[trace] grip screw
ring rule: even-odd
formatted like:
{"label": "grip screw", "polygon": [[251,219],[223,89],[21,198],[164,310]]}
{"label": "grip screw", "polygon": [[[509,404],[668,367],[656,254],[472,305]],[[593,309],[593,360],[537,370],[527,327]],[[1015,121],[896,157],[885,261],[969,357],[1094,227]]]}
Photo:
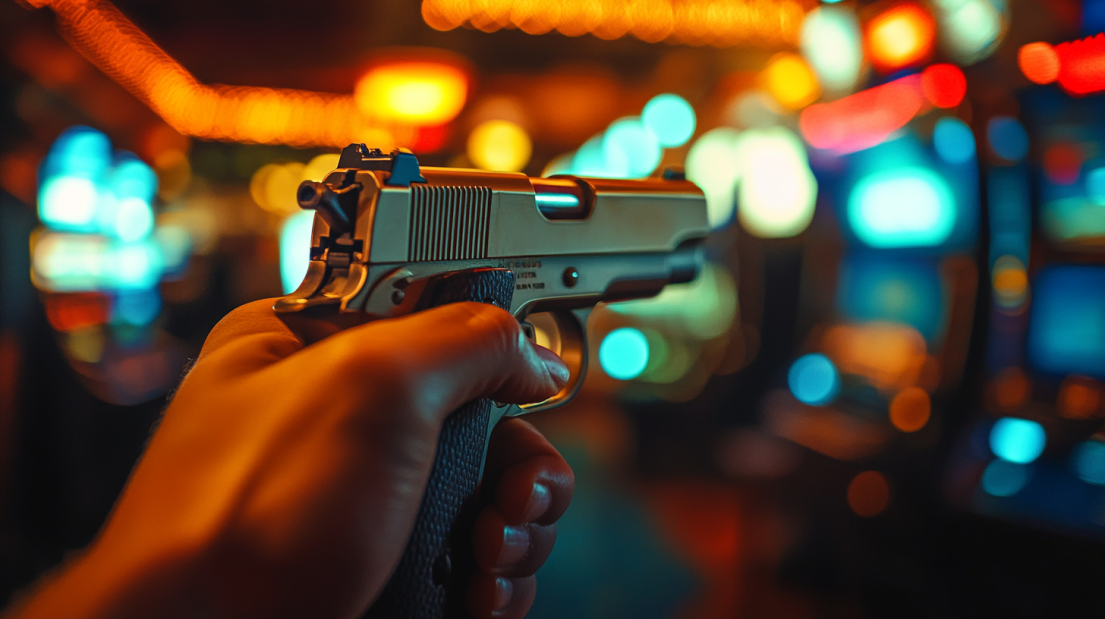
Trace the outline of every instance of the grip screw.
{"label": "grip screw", "polygon": [[577,269],[573,267],[569,267],[562,273],[562,280],[564,285],[569,288],[575,287],[578,282],[579,277],[579,273]]}
{"label": "grip screw", "polygon": [[400,305],[405,298],[405,294],[403,290],[394,290],[391,296],[391,300],[394,305]]}

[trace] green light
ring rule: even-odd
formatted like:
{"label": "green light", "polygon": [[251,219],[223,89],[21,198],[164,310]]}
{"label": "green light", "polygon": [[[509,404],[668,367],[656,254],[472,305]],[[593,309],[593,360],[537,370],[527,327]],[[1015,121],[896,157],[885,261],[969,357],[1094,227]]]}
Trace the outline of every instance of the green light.
{"label": "green light", "polygon": [[696,126],[696,118],[694,110],[688,102],[678,95],[670,94],[661,94],[651,99],[645,106],[642,112],[642,123],[655,135],[661,146],[672,148],[680,146],[687,142],[693,134]]}
{"label": "green light", "polygon": [[627,163],[628,172],[626,176],[636,178],[648,176],[660,163],[662,152],[658,138],[637,118],[623,118],[612,123],[604,134],[602,141],[602,152],[606,162],[614,162],[623,157]]}
{"label": "green light", "polygon": [[640,330],[629,327],[623,327],[610,332],[601,342],[598,355],[601,367],[609,376],[618,380],[630,380],[640,375],[648,364],[649,356],[649,347],[647,339]]}
{"label": "green light", "polygon": [[281,230],[280,239],[280,258],[281,276],[284,292],[291,293],[298,287],[306,274],[310,259],[309,250],[311,242],[315,211],[301,211],[290,216],[285,220]]}
{"label": "green light", "polygon": [[926,168],[908,167],[872,174],[859,181],[853,189],[848,202],[847,217],[853,231],[863,243],[877,248],[928,247],[940,245],[948,239],[955,225],[956,207],[951,191],[943,178]]}

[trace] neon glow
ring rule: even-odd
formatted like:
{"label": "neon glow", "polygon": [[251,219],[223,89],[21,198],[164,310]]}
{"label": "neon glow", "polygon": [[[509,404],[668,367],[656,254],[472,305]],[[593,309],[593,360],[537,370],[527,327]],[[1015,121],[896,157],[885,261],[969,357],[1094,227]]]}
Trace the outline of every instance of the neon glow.
{"label": "neon glow", "polygon": [[692,107],[685,99],[674,94],[662,94],[654,97],[647,103],[643,109],[641,117],[642,122],[656,137],[661,146],[671,148],[682,146],[693,136],[696,126],[696,116]]}
{"label": "neon glow", "polygon": [[802,54],[813,70],[825,91],[834,94],[842,94],[850,92],[854,89],[862,73],[863,65],[863,54],[861,32],[854,11],[849,8],[822,6],[808,13],[802,25],[801,40]]}
{"label": "neon glow", "polygon": [[991,429],[989,440],[990,447],[993,453],[1003,460],[1017,464],[1028,464],[1036,460],[1042,453],[1046,444],[1046,434],[1042,426],[1037,422],[1019,418],[1007,417],[998,420]]}
{"label": "neon glow", "polygon": [[917,4],[909,2],[898,5],[876,16],[867,24],[866,43],[868,54],[874,66],[880,71],[887,72],[912,65],[921,62],[931,54],[935,37],[935,25],[931,16]]}
{"label": "neon glow", "polygon": [[52,227],[63,230],[91,231],[95,229],[96,208],[99,197],[95,183],[90,179],[71,176],[56,176],[45,181],[40,191],[39,200],[39,216],[43,222]]}
{"label": "neon glow", "polygon": [[1100,167],[1089,171],[1086,175],[1086,188],[1088,197],[1097,204],[1105,204],[1105,167]]}
{"label": "neon glow", "polygon": [[630,380],[640,375],[647,366],[649,358],[649,345],[646,337],[640,330],[630,327],[623,327],[610,332],[605,336],[600,345],[598,354],[600,365],[605,373],[616,380]]}
{"label": "neon glow", "polygon": [[306,274],[310,260],[309,249],[311,242],[315,211],[301,211],[288,217],[282,225],[280,236],[280,266],[281,278],[285,294],[293,292],[299,285]]}
{"label": "neon glow", "polygon": [[872,247],[881,248],[937,246],[946,241],[954,228],[956,217],[956,204],[951,191],[944,179],[929,169],[913,167],[896,169],[867,176],[856,184],[848,200],[847,217],[852,230],[861,241]]}
{"label": "neon glow", "polygon": [[840,379],[835,366],[829,358],[822,354],[814,353],[799,358],[792,365],[788,373],[788,385],[795,398],[804,403],[815,406],[821,406],[831,403],[836,397],[840,388]]}
{"label": "neon glow", "polygon": [[976,155],[976,146],[973,134],[969,126],[961,120],[951,117],[945,117],[936,122],[933,137],[933,144],[937,154],[941,159],[950,164],[963,164],[973,161]]}
{"label": "neon glow", "polygon": [[988,494],[998,497],[1007,497],[1015,495],[1022,490],[1029,480],[1030,472],[1026,466],[999,458],[992,461],[984,470],[980,482],[982,489]]}

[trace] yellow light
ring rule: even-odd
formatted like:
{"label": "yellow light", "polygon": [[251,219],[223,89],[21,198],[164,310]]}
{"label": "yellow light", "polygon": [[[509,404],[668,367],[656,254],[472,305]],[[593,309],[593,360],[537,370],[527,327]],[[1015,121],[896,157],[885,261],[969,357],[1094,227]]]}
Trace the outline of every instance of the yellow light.
{"label": "yellow light", "polygon": [[890,71],[916,63],[928,57],[932,50],[935,34],[935,27],[932,17],[923,9],[915,3],[904,3],[888,10],[873,18],[868,25],[867,38],[868,51],[875,66],[883,71]]}
{"label": "yellow light", "polygon": [[360,78],[356,86],[354,96],[358,107],[363,114],[420,125],[438,125],[449,121],[457,116],[465,103],[468,86],[466,73],[458,67],[443,63],[423,61],[385,63],[372,68]]}
{"label": "yellow light", "polygon": [[523,129],[516,124],[505,120],[491,120],[478,125],[469,136],[467,147],[468,158],[478,167],[486,170],[515,172],[520,171],[529,161],[532,151],[532,145],[529,137]]}
{"label": "yellow light", "polygon": [[540,34],[555,29],[566,36],[578,36],[588,33],[603,39],[615,39],[630,34],[646,42],[670,41],[698,45],[726,46],[749,43],[771,46],[796,45],[807,2],[792,0],[745,0],[739,3],[714,0],[636,0],[622,3],[582,0],[422,0],[422,15],[427,24],[438,30],[450,30],[464,25],[487,32],[513,27],[530,34]]}
{"label": "yellow light", "polygon": [[274,88],[204,85],[161,49],[132,22],[107,1],[87,2],[48,0],[63,35],[72,46],[148,106],[178,133],[208,139],[255,143],[286,144],[299,147],[320,146],[345,146],[352,142],[368,142],[385,149],[399,144],[408,146],[415,138],[415,127],[395,120],[388,121],[377,115],[366,115],[359,110],[352,94],[337,94]]}
{"label": "yellow light", "polygon": [[764,78],[768,90],[781,105],[792,110],[804,107],[815,101],[820,95],[820,87],[816,75],[802,57],[791,53],[783,53],[774,58],[764,71]]}
{"label": "yellow light", "polygon": [[322,181],[326,175],[337,167],[340,157],[338,154],[323,154],[315,157],[308,162],[303,172],[303,180]]}

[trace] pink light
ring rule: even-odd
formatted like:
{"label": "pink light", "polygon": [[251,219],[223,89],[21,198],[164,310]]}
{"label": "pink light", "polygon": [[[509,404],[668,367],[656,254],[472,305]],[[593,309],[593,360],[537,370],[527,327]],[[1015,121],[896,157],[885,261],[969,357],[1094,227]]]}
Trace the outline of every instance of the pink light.
{"label": "pink light", "polygon": [[894,132],[903,127],[922,110],[925,104],[920,75],[910,75],[829,103],[811,105],[802,112],[799,119],[800,130],[807,142],[816,148],[830,150],[838,154],[845,154],[869,148],[883,142]]}

